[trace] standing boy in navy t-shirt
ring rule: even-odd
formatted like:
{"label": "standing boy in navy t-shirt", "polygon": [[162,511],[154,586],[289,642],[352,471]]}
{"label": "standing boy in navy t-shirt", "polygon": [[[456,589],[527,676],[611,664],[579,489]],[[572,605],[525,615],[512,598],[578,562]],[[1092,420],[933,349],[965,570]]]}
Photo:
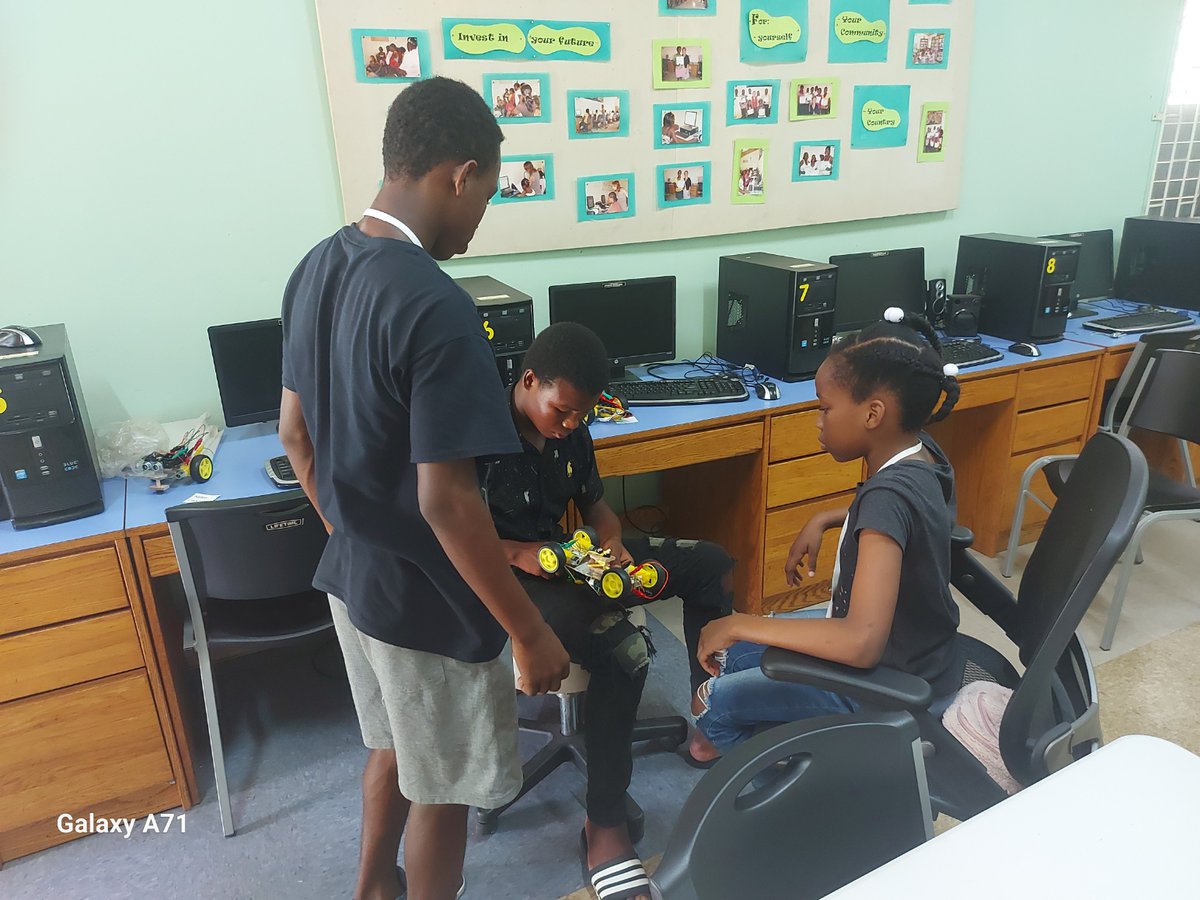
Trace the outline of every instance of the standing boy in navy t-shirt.
{"label": "standing boy in navy t-shirt", "polygon": [[448,900],[460,890],[468,806],[497,807],[514,798],[521,786],[512,669],[497,657],[509,636],[527,694],[555,691],[568,669],[567,654],[510,570],[476,480],[476,456],[520,450],[494,360],[472,302],[435,263],[465,251],[496,188],[502,134],[484,100],[462,82],[436,77],[410,86],[391,104],[383,137],[384,185],[363,218],[313,247],[291,276],[283,300],[284,362],[280,435],[299,480],[332,532],[313,584],[328,593],[368,756],[363,782],[363,828],[357,898],[396,898],[405,886],[395,862],[406,822],[412,820],[404,853],[414,897]]}

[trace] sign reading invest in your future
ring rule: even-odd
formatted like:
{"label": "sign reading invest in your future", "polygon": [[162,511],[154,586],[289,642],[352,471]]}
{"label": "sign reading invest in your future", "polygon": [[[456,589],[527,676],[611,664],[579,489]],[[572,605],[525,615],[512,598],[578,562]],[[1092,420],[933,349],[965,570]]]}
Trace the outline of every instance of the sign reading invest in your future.
{"label": "sign reading invest in your future", "polygon": [[610,27],[608,23],[517,19],[446,19],[442,23],[446,59],[572,59],[604,62],[610,60],[611,46]]}

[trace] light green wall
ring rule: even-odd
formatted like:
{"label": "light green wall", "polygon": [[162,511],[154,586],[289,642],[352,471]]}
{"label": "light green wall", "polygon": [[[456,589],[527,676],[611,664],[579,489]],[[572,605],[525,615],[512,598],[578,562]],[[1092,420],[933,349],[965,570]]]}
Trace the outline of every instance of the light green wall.
{"label": "light green wall", "polygon": [[[341,224],[331,132],[313,8],[302,0],[217,0],[197,6],[139,0],[3,1],[0,17],[0,321],[66,322],[95,424],[141,415],[165,420],[220,410],[205,332],[209,324],[277,315],[283,283],[302,253]],[[681,354],[711,349],[718,255],[757,250],[824,260],[831,253],[924,245],[929,276],[951,276],[958,234],[986,231],[1029,233],[1120,226],[1125,216],[1142,213],[1158,127],[1151,117],[1163,104],[1182,0],[1142,0],[1135,8],[1115,0],[979,0],[976,20],[961,206],[953,212],[626,247],[523,255],[450,263],[451,275],[489,273],[536,296],[538,323],[546,322],[545,289],[548,284],[675,272],[679,276]]]}

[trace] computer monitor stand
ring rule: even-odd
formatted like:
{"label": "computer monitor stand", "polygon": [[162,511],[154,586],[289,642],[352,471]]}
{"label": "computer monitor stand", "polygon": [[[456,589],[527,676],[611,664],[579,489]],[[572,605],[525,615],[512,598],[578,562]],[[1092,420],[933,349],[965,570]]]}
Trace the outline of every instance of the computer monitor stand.
{"label": "computer monitor stand", "polygon": [[609,382],[611,384],[634,382],[641,380],[636,374],[630,373],[624,365],[614,365],[610,367]]}
{"label": "computer monitor stand", "polygon": [[1070,312],[1068,317],[1072,319],[1079,319],[1094,316],[1099,314],[1099,310],[1082,303],[1077,305],[1076,309]]}

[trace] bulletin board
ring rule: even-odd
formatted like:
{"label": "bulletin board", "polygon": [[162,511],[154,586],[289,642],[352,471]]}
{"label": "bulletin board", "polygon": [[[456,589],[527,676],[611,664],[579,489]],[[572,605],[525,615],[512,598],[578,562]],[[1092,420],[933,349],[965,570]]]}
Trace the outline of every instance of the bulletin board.
{"label": "bulletin board", "polygon": [[578,4],[460,0],[422,4],[377,0],[316,0],[345,216],[356,221],[376,194],[382,177],[381,140],[388,107],[399,91],[421,78],[440,75],[461,79],[484,95],[505,132],[498,190],[467,255],[480,256],[664,240],[948,210],[959,204],[974,0],[596,0]]}

